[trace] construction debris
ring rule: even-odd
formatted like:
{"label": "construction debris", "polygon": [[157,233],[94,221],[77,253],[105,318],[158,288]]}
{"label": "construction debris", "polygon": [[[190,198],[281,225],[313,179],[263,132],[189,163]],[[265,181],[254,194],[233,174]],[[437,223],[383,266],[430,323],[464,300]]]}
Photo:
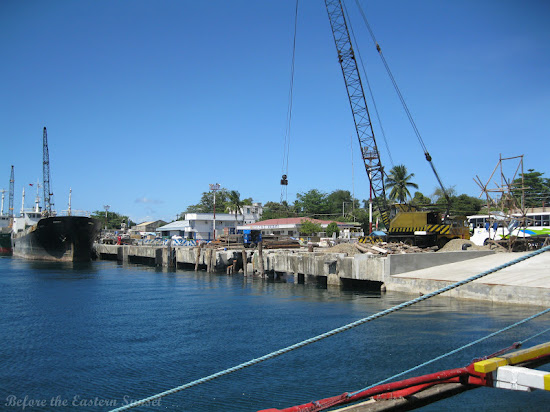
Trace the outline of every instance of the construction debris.
{"label": "construction debris", "polygon": [[474,251],[492,250],[496,252],[506,252],[506,248],[503,247],[491,241],[490,244],[483,246],[475,245],[472,241],[464,239],[452,239],[439,251],[445,252],[449,252],[465,250]]}
{"label": "construction debris", "polygon": [[[262,241],[264,249],[286,249],[299,248],[300,244],[298,241],[289,237],[278,237],[266,235],[264,236]],[[228,235],[221,235],[216,240],[209,243],[209,247],[219,247],[236,248],[249,247],[254,248],[256,244],[248,245],[243,244],[243,234],[230,234]]]}
{"label": "construction debris", "polygon": [[362,243],[350,243],[340,244],[327,249],[316,249],[315,251],[317,252],[322,250],[328,253],[346,253],[351,256],[358,254],[368,254],[384,256],[392,254],[419,253],[433,252],[438,247],[424,248],[420,248],[416,246],[410,246],[404,243],[386,242],[377,242],[376,244]]}

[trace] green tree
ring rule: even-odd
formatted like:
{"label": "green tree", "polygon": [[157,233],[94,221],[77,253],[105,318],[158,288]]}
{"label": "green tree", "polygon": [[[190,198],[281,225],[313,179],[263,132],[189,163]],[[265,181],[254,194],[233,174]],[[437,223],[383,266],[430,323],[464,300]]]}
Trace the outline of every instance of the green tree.
{"label": "green tree", "polygon": [[417,191],[414,194],[414,196],[410,202],[410,204],[419,208],[425,207],[431,204],[431,199],[428,197],[424,196],[421,192]]}
{"label": "green tree", "polygon": [[[484,200],[474,197],[472,197],[466,194],[462,194],[458,196],[453,195],[449,197],[451,206],[450,211],[449,211],[451,215],[464,215],[462,216],[477,214],[482,208],[484,204]],[[438,198],[436,202],[432,205],[434,210],[442,213],[446,211],[447,204],[446,200],[443,196]]]}
{"label": "green tree", "polygon": [[302,219],[301,221],[300,228],[299,230],[301,234],[308,236],[318,233],[323,231],[322,226],[308,219]]}
{"label": "green tree", "polygon": [[410,181],[414,176],[413,172],[410,175],[404,165],[396,165],[391,170],[385,181],[386,188],[391,189],[389,195],[389,199],[403,203],[405,202],[410,195],[409,188],[413,188],[418,189],[418,185]]}
{"label": "green tree", "polygon": [[451,214],[458,215],[471,215],[479,213],[484,204],[483,200],[478,198],[469,196],[465,194],[462,194],[458,196],[453,196],[451,199],[452,208],[451,209]]}
{"label": "green tree", "polygon": [[297,193],[295,202],[294,203],[294,207],[298,212],[302,216],[317,216],[326,215],[330,213],[330,209],[327,200],[327,194],[316,189],[313,189],[305,193]]}
{"label": "green tree", "polygon": [[[368,206],[364,209],[363,208],[355,209],[354,213],[354,217],[357,222],[361,224],[361,226],[363,233],[368,234],[370,233],[370,224]],[[383,230],[385,228],[383,223],[380,217],[380,213],[375,204],[373,204],[373,216],[372,218],[373,226],[372,230],[376,230],[376,222],[378,218],[379,224],[379,230]],[[368,205],[368,201],[366,201],[367,205]]]}
{"label": "green tree", "polygon": [[[214,209],[214,192],[210,191],[202,192],[201,201],[197,204],[188,206],[184,213],[213,213]],[[216,192],[216,211],[224,211],[226,208],[226,204],[228,200],[228,191],[226,188],[222,188]]]}
{"label": "green tree", "polygon": [[[240,193],[234,190],[228,191],[228,199],[226,203],[226,210],[230,213],[235,213],[236,225],[238,222],[238,215],[241,211],[244,204],[240,197]],[[243,215],[243,225],[244,223],[244,213]]]}
{"label": "green tree", "polygon": [[332,237],[333,233],[336,233],[336,237],[339,237],[340,230],[336,222],[331,222],[331,223],[327,225],[326,232],[326,233],[328,237]]}
{"label": "green tree", "polygon": [[265,204],[263,208],[262,220],[276,219],[292,217],[298,216],[295,211],[286,201],[280,202],[282,203],[276,202],[272,202],[270,201]]}
{"label": "green tree", "polygon": [[[445,202],[445,194],[442,188],[440,187],[436,187],[431,197],[433,203],[440,203]],[[445,188],[445,190],[449,198],[456,197],[457,193],[454,185],[449,187]]]}
{"label": "green tree", "polygon": [[120,229],[123,222],[131,227],[137,224],[128,218],[130,217],[111,211],[95,211],[91,213],[91,217],[101,222],[101,227],[103,228],[107,227],[107,229]]}
{"label": "green tree", "polygon": [[341,215],[343,216],[350,213],[354,209],[359,207],[359,201],[353,198],[349,190],[335,190],[328,195],[326,199],[328,207],[328,213],[332,215]]}
{"label": "green tree", "polygon": [[[522,174],[525,200],[525,207],[541,207],[550,203],[550,179],[542,177],[544,173],[538,172],[533,169],[528,169],[527,173]],[[512,191],[517,200],[519,206],[521,203],[521,191],[522,179],[519,178],[513,181],[515,187],[517,188]]]}

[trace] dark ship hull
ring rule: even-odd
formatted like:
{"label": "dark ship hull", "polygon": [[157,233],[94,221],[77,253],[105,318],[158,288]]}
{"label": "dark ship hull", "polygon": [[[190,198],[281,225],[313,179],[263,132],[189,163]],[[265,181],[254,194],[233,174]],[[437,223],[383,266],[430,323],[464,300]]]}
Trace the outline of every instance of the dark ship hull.
{"label": "dark ship hull", "polygon": [[88,217],[78,216],[54,216],[40,219],[36,224],[12,235],[12,247],[14,256],[36,260],[42,260],[76,262],[91,261],[93,243],[99,231],[100,223],[96,220]]}
{"label": "dark ship hull", "polygon": [[2,231],[4,230],[0,231],[0,255],[11,255],[12,253],[11,235],[11,231]]}

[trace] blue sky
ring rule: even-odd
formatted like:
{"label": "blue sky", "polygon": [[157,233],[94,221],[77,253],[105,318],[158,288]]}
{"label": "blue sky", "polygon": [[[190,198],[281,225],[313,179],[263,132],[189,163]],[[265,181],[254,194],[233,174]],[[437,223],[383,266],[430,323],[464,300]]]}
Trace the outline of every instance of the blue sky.
{"label": "blue sky", "polygon": [[[295,0],[238,1],[137,0],[101,1],[5,1],[0,2],[0,143],[0,188],[8,189],[10,165],[15,165],[15,210],[20,208],[22,187],[29,188],[26,204],[31,207],[35,191],[27,185],[42,178],[42,128],[48,129],[52,189],[57,210],[66,209],[70,187],[73,191],[72,205],[74,209],[103,210],[104,204],[138,222],[157,219],[172,220],[189,205],[197,203],[212,182],[262,202],[279,201],[290,77]],[[361,3],[445,185],[473,196],[480,195],[474,176],[486,182],[501,156],[524,155],[524,167],[548,173],[550,93],[550,3],[544,0],[510,1],[375,0]],[[299,10],[289,164],[288,201],[293,202],[296,194],[315,188],[325,192],[341,189],[353,190],[358,200],[368,198],[368,182],[361,162],[351,114],[323,0],[301,0]],[[405,164],[425,195],[433,193],[437,183],[378,58],[354,2],[346,3],[379,111],[394,164]],[[373,121],[384,166],[392,168],[377,122]]]}

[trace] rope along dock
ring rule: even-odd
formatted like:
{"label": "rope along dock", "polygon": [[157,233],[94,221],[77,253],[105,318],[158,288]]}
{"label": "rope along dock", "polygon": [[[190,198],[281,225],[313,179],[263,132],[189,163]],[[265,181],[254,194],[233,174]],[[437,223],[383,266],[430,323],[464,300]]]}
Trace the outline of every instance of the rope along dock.
{"label": "rope along dock", "polygon": [[385,316],[426,300],[479,279],[490,274],[511,266],[526,260],[550,250],[550,246],[548,246],[522,256],[518,258],[488,270],[414,299],[400,304],[362,319],[352,322],[348,324],[292,345],[240,364],[230,368],[188,383],[151,396],[118,408],[112,410],[111,412],[117,412],[131,409],[144,404],[149,403],[155,400],[207,382],[276,357],[351,329],[371,321]]}

